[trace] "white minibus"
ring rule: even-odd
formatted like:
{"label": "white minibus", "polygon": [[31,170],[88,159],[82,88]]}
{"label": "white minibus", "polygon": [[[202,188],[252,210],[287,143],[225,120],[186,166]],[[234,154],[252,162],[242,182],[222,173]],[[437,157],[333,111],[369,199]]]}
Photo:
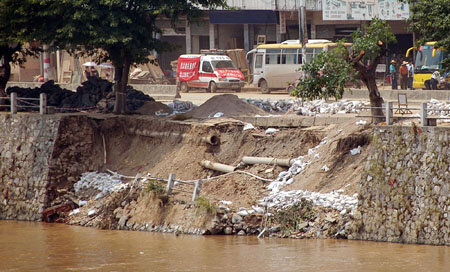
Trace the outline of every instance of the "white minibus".
{"label": "white minibus", "polygon": [[[302,64],[302,46],[298,40],[288,40],[279,44],[262,44],[247,53],[247,59],[249,63],[250,71],[253,85],[259,87],[262,93],[269,93],[273,90],[282,89],[289,91],[289,88],[293,88],[293,84],[300,78],[302,72],[298,71]],[[309,62],[314,56],[323,51],[330,50],[337,47],[337,43],[332,42],[328,40],[308,40],[306,47],[306,62]],[[351,43],[345,43],[345,47],[350,47]]]}

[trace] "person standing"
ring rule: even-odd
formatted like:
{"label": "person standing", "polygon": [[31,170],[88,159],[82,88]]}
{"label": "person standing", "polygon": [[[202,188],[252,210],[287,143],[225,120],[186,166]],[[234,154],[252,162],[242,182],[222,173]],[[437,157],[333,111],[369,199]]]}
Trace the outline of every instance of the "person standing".
{"label": "person standing", "polygon": [[399,69],[400,75],[400,79],[401,89],[406,90],[407,88],[408,70],[407,65],[406,67],[407,62],[405,61],[403,61]]}
{"label": "person standing", "polygon": [[391,80],[392,88],[394,90],[396,90],[398,88],[397,77],[397,71],[395,66],[396,62],[395,60],[392,60],[390,65],[389,68],[389,72]]}
{"label": "person standing", "polygon": [[412,90],[413,90],[413,86],[414,70],[414,64],[413,66],[412,61],[409,61],[407,65],[408,73],[407,84],[409,89]]}

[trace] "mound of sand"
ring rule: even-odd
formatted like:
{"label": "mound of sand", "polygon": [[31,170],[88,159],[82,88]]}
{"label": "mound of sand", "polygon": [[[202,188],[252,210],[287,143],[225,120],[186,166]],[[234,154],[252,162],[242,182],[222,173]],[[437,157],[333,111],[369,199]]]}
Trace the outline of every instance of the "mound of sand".
{"label": "mound of sand", "polygon": [[162,114],[160,115],[167,114],[171,114],[173,110],[168,106],[160,102],[150,101],[148,101],[134,112],[139,113],[143,115],[149,115]]}
{"label": "mound of sand", "polygon": [[261,109],[253,105],[247,103],[241,100],[238,96],[231,94],[215,95],[197,108],[185,114],[188,118],[198,118],[200,119],[213,117],[217,113],[221,112],[223,117],[252,116],[257,115],[264,115],[268,114]]}

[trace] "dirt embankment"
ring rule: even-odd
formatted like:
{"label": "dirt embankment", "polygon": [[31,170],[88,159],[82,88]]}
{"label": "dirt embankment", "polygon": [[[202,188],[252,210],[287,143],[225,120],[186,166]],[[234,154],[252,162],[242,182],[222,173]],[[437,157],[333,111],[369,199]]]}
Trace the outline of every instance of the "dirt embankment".
{"label": "dirt embankment", "polygon": [[[282,192],[305,190],[322,193],[339,192],[350,197],[356,192],[360,177],[359,173],[367,156],[368,127],[351,123],[322,127],[282,129],[275,133],[266,133],[264,127],[244,131],[242,122],[224,118],[211,118],[204,120],[171,121],[163,118],[135,117],[105,119],[102,123],[101,128],[106,138],[106,162],[102,169],[108,169],[127,176],[142,175],[145,184],[141,189],[130,185],[124,190],[96,198],[94,193],[91,200],[76,213],[69,217],[68,223],[95,227],[158,231],[180,231],[190,233],[260,234],[265,227],[275,233],[280,231],[283,225],[267,218],[269,206],[261,207],[261,200],[274,192],[267,189],[270,183],[259,178],[276,181],[282,173],[291,171],[287,167],[272,165],[242,165],[242,156],[293,158],[304,163],[304,169],[292,176],[292,180],[279,187]],[[302,219],[303,224],[291,233],[295,237],[315,237],[326,230],[330,230],[326,237],[341,234],[349,217],[350,210],[341,211],[330,208],[314,206],[314,215]],[[234,166],[241,172],[228,175],[204,168],[199,163],[202,159]],[[166,182],[158,183],[157,178],[166,179],[173,172],[178,182],[170,196],[157,192],[158,187],[164,189]],[[199,197],[208,201],[201,205],[191,202],[194,183],[183,183],[183,181],[204,180]],[[218,105],[225,105],[230,98],[220,102],[203,105],[203,118],[218,110]],[[211,134],[218,135],[221,142],[217,145],[209,145],[202,142],[202,137]],[[124,178],[123,182],[134,183],[133,179]],[[244,112],[254,109],[244,108],[236,112]]]}

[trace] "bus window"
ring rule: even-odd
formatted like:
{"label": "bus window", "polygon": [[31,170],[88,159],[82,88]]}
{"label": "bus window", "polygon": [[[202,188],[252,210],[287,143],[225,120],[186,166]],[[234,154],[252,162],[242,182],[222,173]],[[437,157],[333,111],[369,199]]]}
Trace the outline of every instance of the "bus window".
{"label": "bus window", "polygon": [[297,64],[297,49],[282,49],[282,64]]}
{"label": "bus window", "polygon": [[440,69],[440,64],[442,60],[443,54],[442,55],[442,50],[437,50],[435,55],[434,57],[432,56],[433,50],[433,48],[429,46],[425,46],[424,48],[420,48],[418,52],[417,51],[416,59],[415,68],[419,70],[425,71],[427,70],[432,71]]}
{"label": "bus window", "polygon": [[306,62],[309,63],[312,59],[314,57],[318,54],[324,50],[321,48],[306,48]]}
{"label": "bus window", "polygon": [[303,62],[302,58],[301,49],[298,50],[297,60],[299,61],[296,61],[300,64],[302,64],[302,60]]}
{"label": "bus window", "polygon": [[280,64],[281,52],[279,49],[266,49],[266,59],[265,63],[268,64]]}
{"label": "bus window", "polygon": [[314,55],[314,48],[306,48],[306,63],[310,63]]}
{"label": "bus window", "polygon": [[255,63],[255,68],[262,68],[263,59],[263,55],[258,54],[257,56],[256,54]]}

